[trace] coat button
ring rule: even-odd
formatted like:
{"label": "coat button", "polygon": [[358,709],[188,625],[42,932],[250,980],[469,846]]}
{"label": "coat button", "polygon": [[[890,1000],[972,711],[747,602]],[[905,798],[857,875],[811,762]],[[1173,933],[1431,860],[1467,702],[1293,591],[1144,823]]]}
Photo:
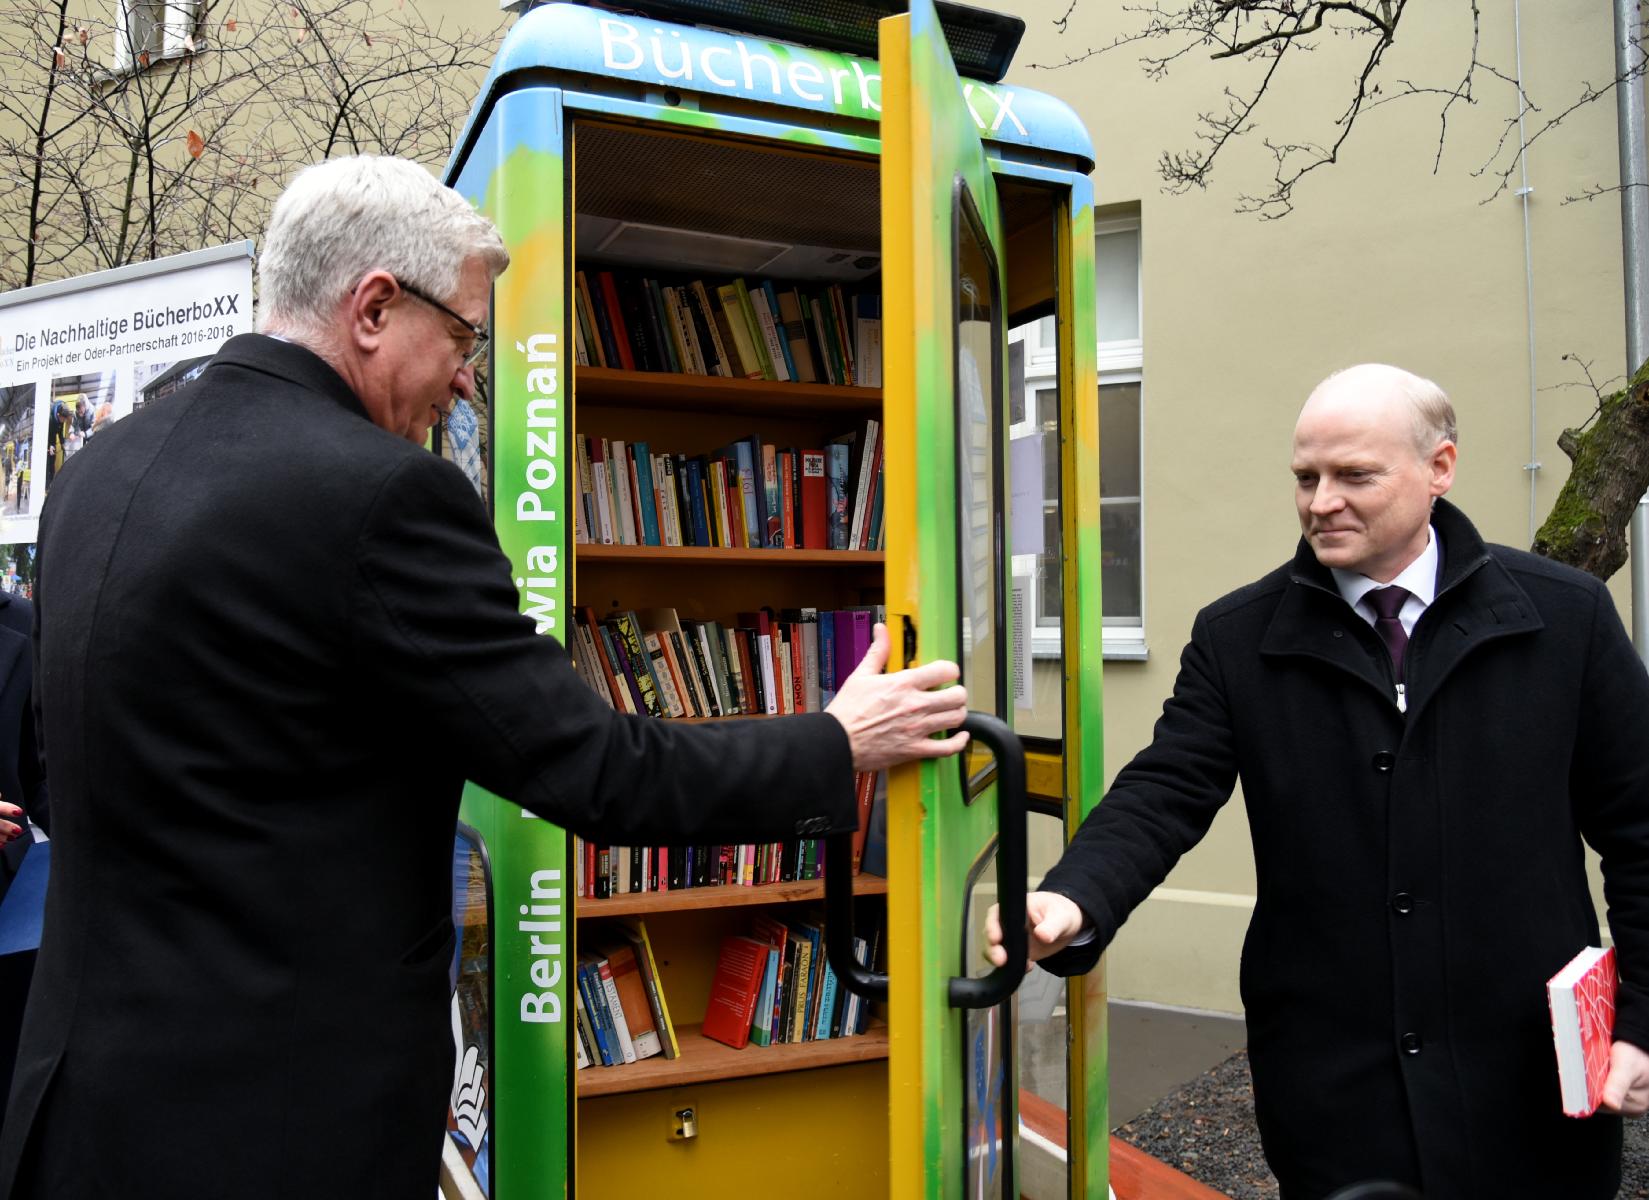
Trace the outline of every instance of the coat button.
{"label": "coat button", "polygon": [[1420,1054],[1422,1047],[1422,1039],[1418,1034],[1410,1032],[1402,1035],[1400,1042],[1400,1046],[1403,1053],[1411,1056]]}
{"label": "coat button", "polygon": [[1390,904],[1392,911],[1399,915],[1405,916],[1410,914],[1414,910],[1415,902],[1411,894],[1404,892],[1399,892],[1392,897]]}
{"label": "coat button", "polygon": [[1387,751],[1381,751],[1372,756],[1371,765],[1375,771],[1381,773],[1389,773],[1393,768],[1396,760],[1394,753]]}

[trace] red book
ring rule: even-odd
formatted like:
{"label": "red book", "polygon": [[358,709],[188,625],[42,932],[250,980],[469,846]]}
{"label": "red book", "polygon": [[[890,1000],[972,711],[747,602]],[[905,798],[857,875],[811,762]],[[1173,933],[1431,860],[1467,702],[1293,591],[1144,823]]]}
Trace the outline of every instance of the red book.
{"label": "red book", "polygon": [[598,281],[611,328],[622,368],[628,370],[635,370],[636,366],[618,295],[616,279],[611,271],[599,271]]}
{"label": "red book", "polygon": [[1589,1117],[1598,1107],[1609,1066],[1618,979],[1614,948],[1587,947],[1547,982],[1547,990],[1559,1071],[1562,1106],[1567,1117]]}
{"label": "red book", "polygon": [[852,874],[860,874],[864,847],[867,839],[875,792],[877,776],[875,772],[860,772],[855,774],[855,787],[857,806],[857,826],[853,834],[851,844],[851,858]]}
{"label": "red book", "polygon": [[735,1049],[741,1049],[748,1043],[753,1013],[768,955],[768,945],[753,938],[735,935],[723,938],[701,1032],[704,1037],[719,1041]]}
{"label": "red book", "polygon": [[801,464],[801,545],[807,549],[829,549],[827,513],[828,505],[828,490],[823,452],[818,450],[804,450],[800,452]]}

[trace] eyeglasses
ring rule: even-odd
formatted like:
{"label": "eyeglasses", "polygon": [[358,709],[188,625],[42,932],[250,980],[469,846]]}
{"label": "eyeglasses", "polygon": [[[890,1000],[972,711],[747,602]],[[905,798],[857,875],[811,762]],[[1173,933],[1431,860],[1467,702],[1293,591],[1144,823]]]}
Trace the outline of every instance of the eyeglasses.
{"label": "eyeglasses", "polygon": [[489,344],[489,336],[485,329],[473,324],[449,307],[406,282],[396,280],[403,291],[438,310],[468,330],[473,340],[464,354],[463,366],[473,365],[485,354]]}

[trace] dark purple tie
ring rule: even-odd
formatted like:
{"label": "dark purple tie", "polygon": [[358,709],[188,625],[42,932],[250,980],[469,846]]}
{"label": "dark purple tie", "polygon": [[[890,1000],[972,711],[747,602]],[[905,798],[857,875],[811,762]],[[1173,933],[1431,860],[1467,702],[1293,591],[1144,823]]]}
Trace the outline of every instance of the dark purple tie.
{"label": "dark purple tie", "polygon": [[1365,598],[1377,617],[1373,626],[1384,642],[1392,659],[1396,681],[1401,684],[1404,680],[1404,659],[1409,638],[1399,618],[1399,613],[1410,594],[1408,590],[1397,586],[1389,586],[1368,592]]}

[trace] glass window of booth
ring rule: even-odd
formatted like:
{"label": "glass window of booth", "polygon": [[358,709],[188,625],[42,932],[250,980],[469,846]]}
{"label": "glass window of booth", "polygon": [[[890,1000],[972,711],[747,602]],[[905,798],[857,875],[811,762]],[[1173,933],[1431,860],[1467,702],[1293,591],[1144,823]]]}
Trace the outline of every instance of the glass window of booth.
{"label": "glass window of booth", "polygon": [[[1143,354],[1140,279],[1140,223],[1135,216],[1096,223],[1096,286],[1101,434],[1101,526],[1104,648],[1106,658],[1133,658],[1145,655],[1142,473],[1143,433]],[[1060,631],[1062,588],[1059,530],[1058,346],[1054,317],[1046,316],[1010,330],[1011,439],[1042,435],[1044,540],[1041,554],[1015,557],[1015,576],[1029,575],[1032,651],[1037,658],[1057,658],[1061,652]]]}

